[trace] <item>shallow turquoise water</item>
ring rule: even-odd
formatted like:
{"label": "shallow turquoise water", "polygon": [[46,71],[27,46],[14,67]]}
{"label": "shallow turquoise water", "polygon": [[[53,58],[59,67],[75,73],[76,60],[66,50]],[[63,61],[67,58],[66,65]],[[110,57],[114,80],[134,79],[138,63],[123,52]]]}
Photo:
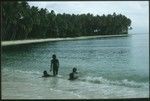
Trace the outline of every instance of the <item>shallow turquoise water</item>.
{"label": "shallow turquoise water", "polygon": [[[139,34],[131,35],[128,37],[123,37],[101,38],[84,40],[68,41],[49,42],[33,44],[20,45],[3,47],[2,50],[1,66],[2,68],[2,98],[16,98],[14,97],[23,98],[43,98],[47,99],[56,98],[88,98],[86,99],[95,98],[119,98],[123,97],[126,98],[144,97],[148,97],[149,93],[148,89],[149,87],[149,38],[148,34],[144,34]],[[44,70],[49,71],[50,63],[51,58],[52,54],[56,54],[60,62],[59,77],[57,78],[51,78],[47,79],[39,78]],[[68,75],[72,70],[73,66],[78,69],[80,76],[79,80],[72,82],[68,81]],[[26,86],[31,88],[27,90]],[[48,94],[43,94],[44,91]],[[32,94],[28,93],[32,91]],[[17,85],[17,88],[14,87]]]}

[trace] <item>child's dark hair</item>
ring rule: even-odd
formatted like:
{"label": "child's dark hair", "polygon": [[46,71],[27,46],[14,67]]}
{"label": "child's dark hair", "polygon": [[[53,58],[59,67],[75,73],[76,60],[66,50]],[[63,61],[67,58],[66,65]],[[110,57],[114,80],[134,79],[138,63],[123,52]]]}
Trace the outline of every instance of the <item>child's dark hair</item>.
{"label": "child's dark hair", "polygon": [[78,69],[74,67],[73,70],[73,72],[76,72],[77,70]]}
{"label": "child's dark hair", "polygon": [[54,58],[56,58],[56,55],[54,54],[51,56]]}
{"label": "child's dark hair", "polygon": [[47,73],[46,69],[44,72],[43,70],[43,74],[47,74]]}

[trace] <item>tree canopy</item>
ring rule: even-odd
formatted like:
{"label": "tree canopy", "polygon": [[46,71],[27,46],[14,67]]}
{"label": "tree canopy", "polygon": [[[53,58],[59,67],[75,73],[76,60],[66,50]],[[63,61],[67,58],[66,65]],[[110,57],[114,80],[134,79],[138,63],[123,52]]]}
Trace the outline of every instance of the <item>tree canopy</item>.
{"label": "tree canopy", "polygon": [[67,13],[60,14],[56,14],[55,11],[51,10],[50,12],[46,9],[43,8],[39,9],[40,8],[34,6],[30,7],[28,3],[25,1],[19,1],[9,2],[3,1],[2,4],[2,30],[1,37],[2,35],[2,40],[16,40],[29,39],[48,38],[69,37],[87,36],[100,35],[113,35],[124,34],[128,34],[128,30],[131,29],[131,20],[125,16],[121,14],[116,15],[116,13],[105,15],[103,14],[102,16],[98,15],[94,16],[94,15],[89,13],[87,14],[76,14],[78,15],[72,14],[65,14]]}

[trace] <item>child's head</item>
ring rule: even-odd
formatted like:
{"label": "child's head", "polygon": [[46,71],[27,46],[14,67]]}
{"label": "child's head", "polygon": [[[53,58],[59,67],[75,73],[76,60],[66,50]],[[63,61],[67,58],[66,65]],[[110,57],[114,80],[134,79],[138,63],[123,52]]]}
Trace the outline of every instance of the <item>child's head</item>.
{"label": "child's head", "polygon": [[78,69],[74,67],[73,70],[73,72],[76,72],[77,70]]}
{"label": "child's head", "polygon": [[52,57],[54,59],[56,59],[56,55],[54,53]]}
{"label": "child's head", "polygon": [[47,75],[47,71],[45,71],[47,70],[43,71],[43,75]]}

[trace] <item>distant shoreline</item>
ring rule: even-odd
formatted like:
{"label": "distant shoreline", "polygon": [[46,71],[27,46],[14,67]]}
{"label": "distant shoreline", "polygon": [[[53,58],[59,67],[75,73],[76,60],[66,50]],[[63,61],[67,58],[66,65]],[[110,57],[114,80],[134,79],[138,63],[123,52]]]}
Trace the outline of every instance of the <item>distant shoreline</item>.
{"label": "distant shoreline", "polygon": [[22,44],[37,43],[43,42],[58,41],[73,40],[80,40],[87,39],[100,38],[113,37],[117,37],[128,36],[128,34],[123,34],[121,35],[105,35],[91,36],[86,36],[78,37],[70,38],[72,37],[62,38],[54,38],[40,39],[35,39],[23,40],[19,40],[7,41],[3,41],[1,42],[1,46],[5,46],[14,45]]}

